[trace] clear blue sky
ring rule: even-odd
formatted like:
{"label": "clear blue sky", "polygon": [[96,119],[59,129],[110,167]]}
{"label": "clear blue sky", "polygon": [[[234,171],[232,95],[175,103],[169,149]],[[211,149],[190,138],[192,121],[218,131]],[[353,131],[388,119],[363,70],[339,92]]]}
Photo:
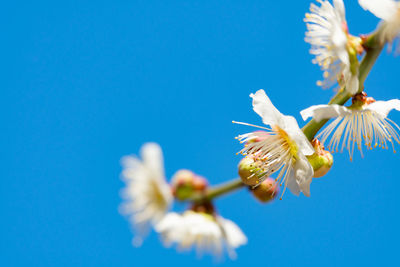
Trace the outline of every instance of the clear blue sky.
{"label": "clear blue sky", "polygon": [[[172,249],[164,249],[154,232],[139,249],[132,247],[129,223],[118,214],[119,192],[123,185],[119,178],[121,156],[137,152],[143,142],[152,141],[160,143],[164,150],[167,177],[180,168],[188,168],[207,177],[215,184],[235,177],[239,146],[234,137],[250,128],[231,124],[232,119],[261,125],[261,121],[251,108],[250,93],[263,87],[280,111],[296,116],[300,121],[299,111],[311,105],[326,103],[334,92],[320,90],[314,83],[322,76],[319,68],[311,63],[308,44],[303,41],[305,29],[303,18],[311,1],[206,1],[130,1],[9,1],[2,4],[0,20],[2,36],[0,119],[3,126],[0,133],[1,163],[0,196],[0,266],[159,266],[167,263],[176,266],[205,266],[214,262],[210,256],[197,261],[195,253],[178,254]],[[283,200],[264,206],[257,203],[245,190],[218,200],[218,209],[223,216],[236,222],[248,236],[250,244],[238,250],[239,259],[234,262],[227,261],[219,266],[285,266],[390,265],[397,261],[400,218],[398,214],[399,156],[389,151],[374,150],[361,159],[358,153],[351,164],[347,154],[336,154],[334,168],[326,177],[313,181],[310,198],[286,193]],[[398,77],[400,59],[384,52],[367,81],[366,92],[377,99],[387,100],[400,96]],[[350,30],[353,34],[372,32],[378,20],[360,8],[356,1],[345,1]],[[400,123],[400,114],[393,111],[390,118]]]}

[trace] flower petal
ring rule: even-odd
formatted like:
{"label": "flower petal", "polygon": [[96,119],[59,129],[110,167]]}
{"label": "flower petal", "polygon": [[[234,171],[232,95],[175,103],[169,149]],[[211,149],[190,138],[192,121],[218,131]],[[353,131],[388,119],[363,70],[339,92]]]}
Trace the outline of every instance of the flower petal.
{"label": "flower petal", "polygon": [[247,243],[247,238],[240,228],[239,227],[239,226],[232,221],[219,216],[218,221],[221,225],[224,230],[226,237],[228,245],[232,247],[232,248],[236,248]]}
{"label": "flower petal", "polygon": [[344,22],[346,21],[345,16],[345,8],[343,0],[335,0],[333,1],[335,12],[336,10],[337,15],[341,18],[342,22]]}
{"label": "flower petal", "polygon": [[348,92],[350,92],[352,94],[356,94],[358,92],[359,86],[359,82],[358,75],[352,75],[352,76],[349,81],[348,84],[348,88],[349,86]]}
{"label": "flower petal", "polygon": [[169,212],[171,213],[166,214],[163,219],[158,222],[154,227],[157,232],[162,232],[171,227],[179,223],[180,223],[181,215],[178,214],[174,212]]}
{"label": "flower petal", "polygon": [[141,147],[142,160],[132,156],[126,156],[122,158],[121,162],[123,166],[121,177],[127,185],[120,194],[124,200],[119,209],[121,214],[127,216],[132,225],[135,230],[135,236],[132,243],[136,246],[140,246],[144,238],[148,233],[150,229],[150,225],[158,222],[163,217],[173,201],[173,197],[170,189],[164,177],[162,153],[159,145],[152,143],[148,143]]}
{"label": "flower petal", "polygon": [[390,111],[394,109],[398,111],[400,111],[400,100],[398,99],[392,99],[394,100],[384,101],[377,101],[367,106],[367,107],[364,109],[373,111],[386,118]]}
{"label": "flower petal", "polygon": [[307,138],[299,127],[295,118],[291,116],[284,116],[283,121],[282,119],[282,124],[279,125],[296,143],[301,153],[305,155],[311,155],[315,152],[314,149]]}
{"label": "flower petal", "polygon": [[314,153],[314,150],[306,137],[299,127],[294,117],[290,116],[286,116],[279,112],[269,99],[264,90],[260,89],[254,94],[249,95],[253,98],[253,109],[258,115],[262,117],[263,123],[272,126],[276,125],[283,129],[297,144],[301,152],[306,155],[310,155]]}
{"label": "flower petal", "polygon": [[141,151],[141,156],[145,165],[147,166],[158,179],[160,179],[164,180],[164,175],[163,156],[162,151],[160,146],[156,143],[147,143],[142,146]]}
{"label": "flower petal", "polygon": [[294,195],[299,196],[301,191],[299,186],[294,176],[294,174],[290,174],[287,179],[287,186]]}
{"label": "flower petal", "polygon": [[300,191],[303,192],[304,195],[308,197],[310,196],[310,184],[311,184],[314,173],[313,169],[311,165],[305,156],[299,153],[299,157],[293,167],[293,172],[289,178],[288,176],[288,186],[291,191],[295,194],[298,195]]}
{"label": "flower petal", "polygon": [[349,55],[346,49],[347,40],[347,36],[346,35],[339,24],[337,24],[332,30],[332,42],[336,48],[335,51],[337,55],[340,60],[345,66],[349,66],[350,62],[349,61]]}
{"label": "flower petal", "polygon": [[299,155],[299,159],[294,166],[295,174],[296,179],[299,186],[304,195],[308,197],[310,196],[310,185],[312,181],[312,178],[314,174],[313,168],[306,157],[302,155]]}
{"label": "flower petal", "polygon": [[364,10],[368,10],[372,13],[377,17],[384,20],[388,20],[392,18],[392,17],[396,12],[397,8],[397,4],[395,1],[391,0],[359,0],[360,5]]}
{"label": "flower petal", "polygon": [[339,20],[333,20],[332,23],[332,34],[331,36],[334,46],[339,49],[335,49],[339,58],[342,62],[343,64],[347,65],[351,64],[349,62],[349,56],[346,48],[347,42],[347,36],[345,32],[343,31],[342,24],[346,22],[345,13],[345,9],[344,4],[342,0],[334,0],[334,11]]}
{"label": "flower petal", "polygon": [[336,104],[331,104],[333,105],[315,105],[301,111],[300,113],[304,121],[311,117],[317,122],[319,122],[324,119],[328,119],[346,115],[352,113],[347,108]]}
{"label": "flower petal", "polygon": [[283,119],[284,115],[281,113],[279,111],[272,103],[266,94],[264,90],[260,89],[255,94],[251,94],[250,97],[253,98],[253,109],[262,119],[263,123],[271,126],[276,125],[280,125],[283,123]]}
{"label": "flower petal", "polygon": [[230,257],[234,258],[236,254],[235,255],[234,249],[247,242],[247,238],[236,224],[229,220],[223,218],[219,216],[215,217],[211,215],[203,213],[198,213],[191,211],[187,211],[182,214],[172,213],[168,213],[155,227],[156,232],[160,234],[165,246],[169,247],[175,243],[178,250],[195,248],[199,255],[201,255],[205,252],[214,254],[215,258],[220,258],[224,250],[227,250]]}
{"label": "flower petal", "polygon": [[[343,74],[344,76],[348,75],[346,79],[347,80],[346,85],[346,90],[349,94],[354,95],[358,92],[359,88],[359,82],[358,75],[353,75],[349,69],[346,75],[346,73],[345,73],[347,70],[345,70]],[[358,73],[358,71],[356,72]]]}

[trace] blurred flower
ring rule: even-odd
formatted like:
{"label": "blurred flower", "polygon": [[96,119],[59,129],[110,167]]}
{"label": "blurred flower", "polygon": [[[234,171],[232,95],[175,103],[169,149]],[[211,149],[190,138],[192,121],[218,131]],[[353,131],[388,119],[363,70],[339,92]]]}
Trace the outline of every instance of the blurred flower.
{"label": "blurred flower", "polygon": [[380,30],[380,38],[381,42],[387,42],[391,43],[396,38],[400,37],[400,3],[392,0],[359,0],[359,4],[366,10],[368,10],[372,13],[377,17],[383,20],[380,25],[381,29]]}
{"label": "blurred flower", "polygon": [[325,143],[326,139],[333,133],[330,141],[328,147],[331,151],[337,150],[342,141],[341,151],[346,146],[352,160],[355,143],[362,154],[362,142],[364,141],[366,146],[371,149],[374,142],[374,147],[378,146],[388,149],[388,142],[393,145],[393,140],[400,143],[400,137],[397,131],[399,128],[393,121],[387,118],[388,113],[393,109],[400,110],[400,100],[396,99],[388,101],[376,101],[372,98],[367,98],[364,92],[353,97],[353,105],[349,107],[345,107],[338,105],[316,105],[300,112],[304,120],[312,116],[318,122],[325,119],[336,118],[333,122],[324,129],[316,138],[320,138],[322,143]]}
{"label": "blurred flower", "polygon": [[173,213],[168,213],[155,227],[156,231],[160,233],[165,246],[169,247],[176,243],[178,250],[190,250],[193,246],[200,257],[204,253],[208,253],[212,254],[219,259],[226,250],[231,259],[235,259],[236,257],[235,249],[238,247],[247,243],[247,239],[239,227],[233,222],[216,215],[204,212],[187,211],[182,214]]}
{"label": "blurred flower", "polygon": [[[306,196],[310,196],[310,184],[312,180],[313,170],[305,155],[312,155],[315,151],[299,127],[295,119],[291,116],[286,116],[280,113],[271,102],[263,90],[259,90],[254,94],[250,95],[253,99],[253,108],[256,113],[262,117],[264,124],[269,125],[271,128],[256,127],[265,129],[268,136],[264,133],[257,132],[253,132],[241,135],[237,138],[246,146],[240,151],[244,155],[249,156],[257,163],[256,165],[259,170],[254,174],[261,178],[257,181],[260,183],[272,174],[279,171],[278,176],[276,180],[285,185],[284,192],[287,186],[296,196],[302,191]],[[245,123],[238,123],[246,125],[253,126]]]}
{"label": "blurred flower", "polygon": [[305,41],[311,44],[311,48],[310,53],[315,55],[314,64],[318,64],[323,71],[324,81],[319,81],[318,85],[324,88],[328,88],[332,86],[339,80],[350,94],[355,94],[358,90],[359,85],[358,76],[358,61],[356,57],[357,52],[361,49],[361,39],[348,35],[347,23],[345,17],[345,8],[342,0],[333,0],[334,6],[328,1],[317,0],[321,6],[319,7],[312,3],[310,7],[310,13],[306,13],[305,21],[308,29],[306,33]]}
{"label": "blurred flower", "polygon": [[126,156],[122,158],[123,171],[121,176],[126,185],[122,192],[122,196],[125,201],[120,205],[120,211],[123,215],[127,215],[138,235],[134,238],[133,243],[137,246],[141,245],[143,237],[149,229],[149,224],[158,222],[166,213],[173,199],[171,191],[165,179],[164,175],[163,158],[161,149],[159,145],[154,143],[148,143],[142,146],[141,151],[142,160],[132,156]]}

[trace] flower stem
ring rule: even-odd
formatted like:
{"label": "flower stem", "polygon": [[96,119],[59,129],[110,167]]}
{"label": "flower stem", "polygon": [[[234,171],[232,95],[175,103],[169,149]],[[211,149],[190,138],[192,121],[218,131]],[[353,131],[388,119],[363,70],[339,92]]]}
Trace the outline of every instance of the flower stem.
{"label": "flower stem", "polygon": [[240,178],[238,178],[215,187],[208,190],[205,197],[206,199],[210,200],[217,197],[230,192],[246,186],[242,181]]}
{"label": "flower stem", "polygon": [[[364,88],[364,83],[366,79],[382,50],[385,44],[380,44],[375,34],[368,39],[366,44],[368,45],[366,54],[363,59],[360,65],[359,70],[359,91],[357,92],[362,92]],[[304,126],[302,130],[308,139],[312,141],[317,133],[329,120],[324,120],[317,122],[313,119]],[[346,92],[345,88],[343,88],[330,100],[329,104],[333,104],[344,105],[352,96]]]}
{"label": "flower stem", "polygon": [[238,179],[234,179],[223,184],[215,186],[207,190],[205,193],[199,194],[194,195],[186,200],[187,201],[198,203],[211,201],[213,199],[231,192],[244,187],[247,187],[242,181],[239,177]]}
{"label": "flower stem", "polygon": [[[359,73],[359,82],[360,86],[358,91],[359,93],[363,91],[364,87],[364,83],[366,79],[377,59],[382,51],[385,45],[381,44],[380,45],[376,45],[370,48],[368,48],[368,50],[360,66]],[[376,39],[375,44],[376,44],[380,43]]]}

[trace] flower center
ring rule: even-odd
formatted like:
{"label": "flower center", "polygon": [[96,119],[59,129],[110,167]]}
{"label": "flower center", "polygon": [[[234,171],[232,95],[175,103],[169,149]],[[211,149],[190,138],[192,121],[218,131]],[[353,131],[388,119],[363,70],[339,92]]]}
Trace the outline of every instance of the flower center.
{"label": "flower center", "polygon": [[[266,132],[253,132],[238,136],[237,138],[241,143],[245,143],[245,147],[240,152],[243,156],[248,156],[254,160],[253,166],[250,166],[253,170],[248,179],[252,179],[257,178],[256,185],[253,186],[256,187],[266,179],[276,172],[278,174],[275,180],[282,186],[284,183],[286,189],[286,179],[293,170],[293,166],[298,159],[298,147],[294,140],[287,134],[287,132],[277,125],[273,125],[270,129],[262,127]],[[246,125],[258,127],[254,125],[244,124]]]}
{"label": "flower center", "polygon": [[156,206],[161,208],[164,209],[168,207],[168,203],[167,202],[160,186],[156,180],[152,179],[150,183],[150,186],[152,193],[153,200]]}
{"label": "flower center", "polygon": [[298,147],[297,145],[283,129],[276,125],[274,126],[273,125],[273,130],[274,130],[281,141],[282,146],[285,147],[292,157],[295,163],[298,157]]}

